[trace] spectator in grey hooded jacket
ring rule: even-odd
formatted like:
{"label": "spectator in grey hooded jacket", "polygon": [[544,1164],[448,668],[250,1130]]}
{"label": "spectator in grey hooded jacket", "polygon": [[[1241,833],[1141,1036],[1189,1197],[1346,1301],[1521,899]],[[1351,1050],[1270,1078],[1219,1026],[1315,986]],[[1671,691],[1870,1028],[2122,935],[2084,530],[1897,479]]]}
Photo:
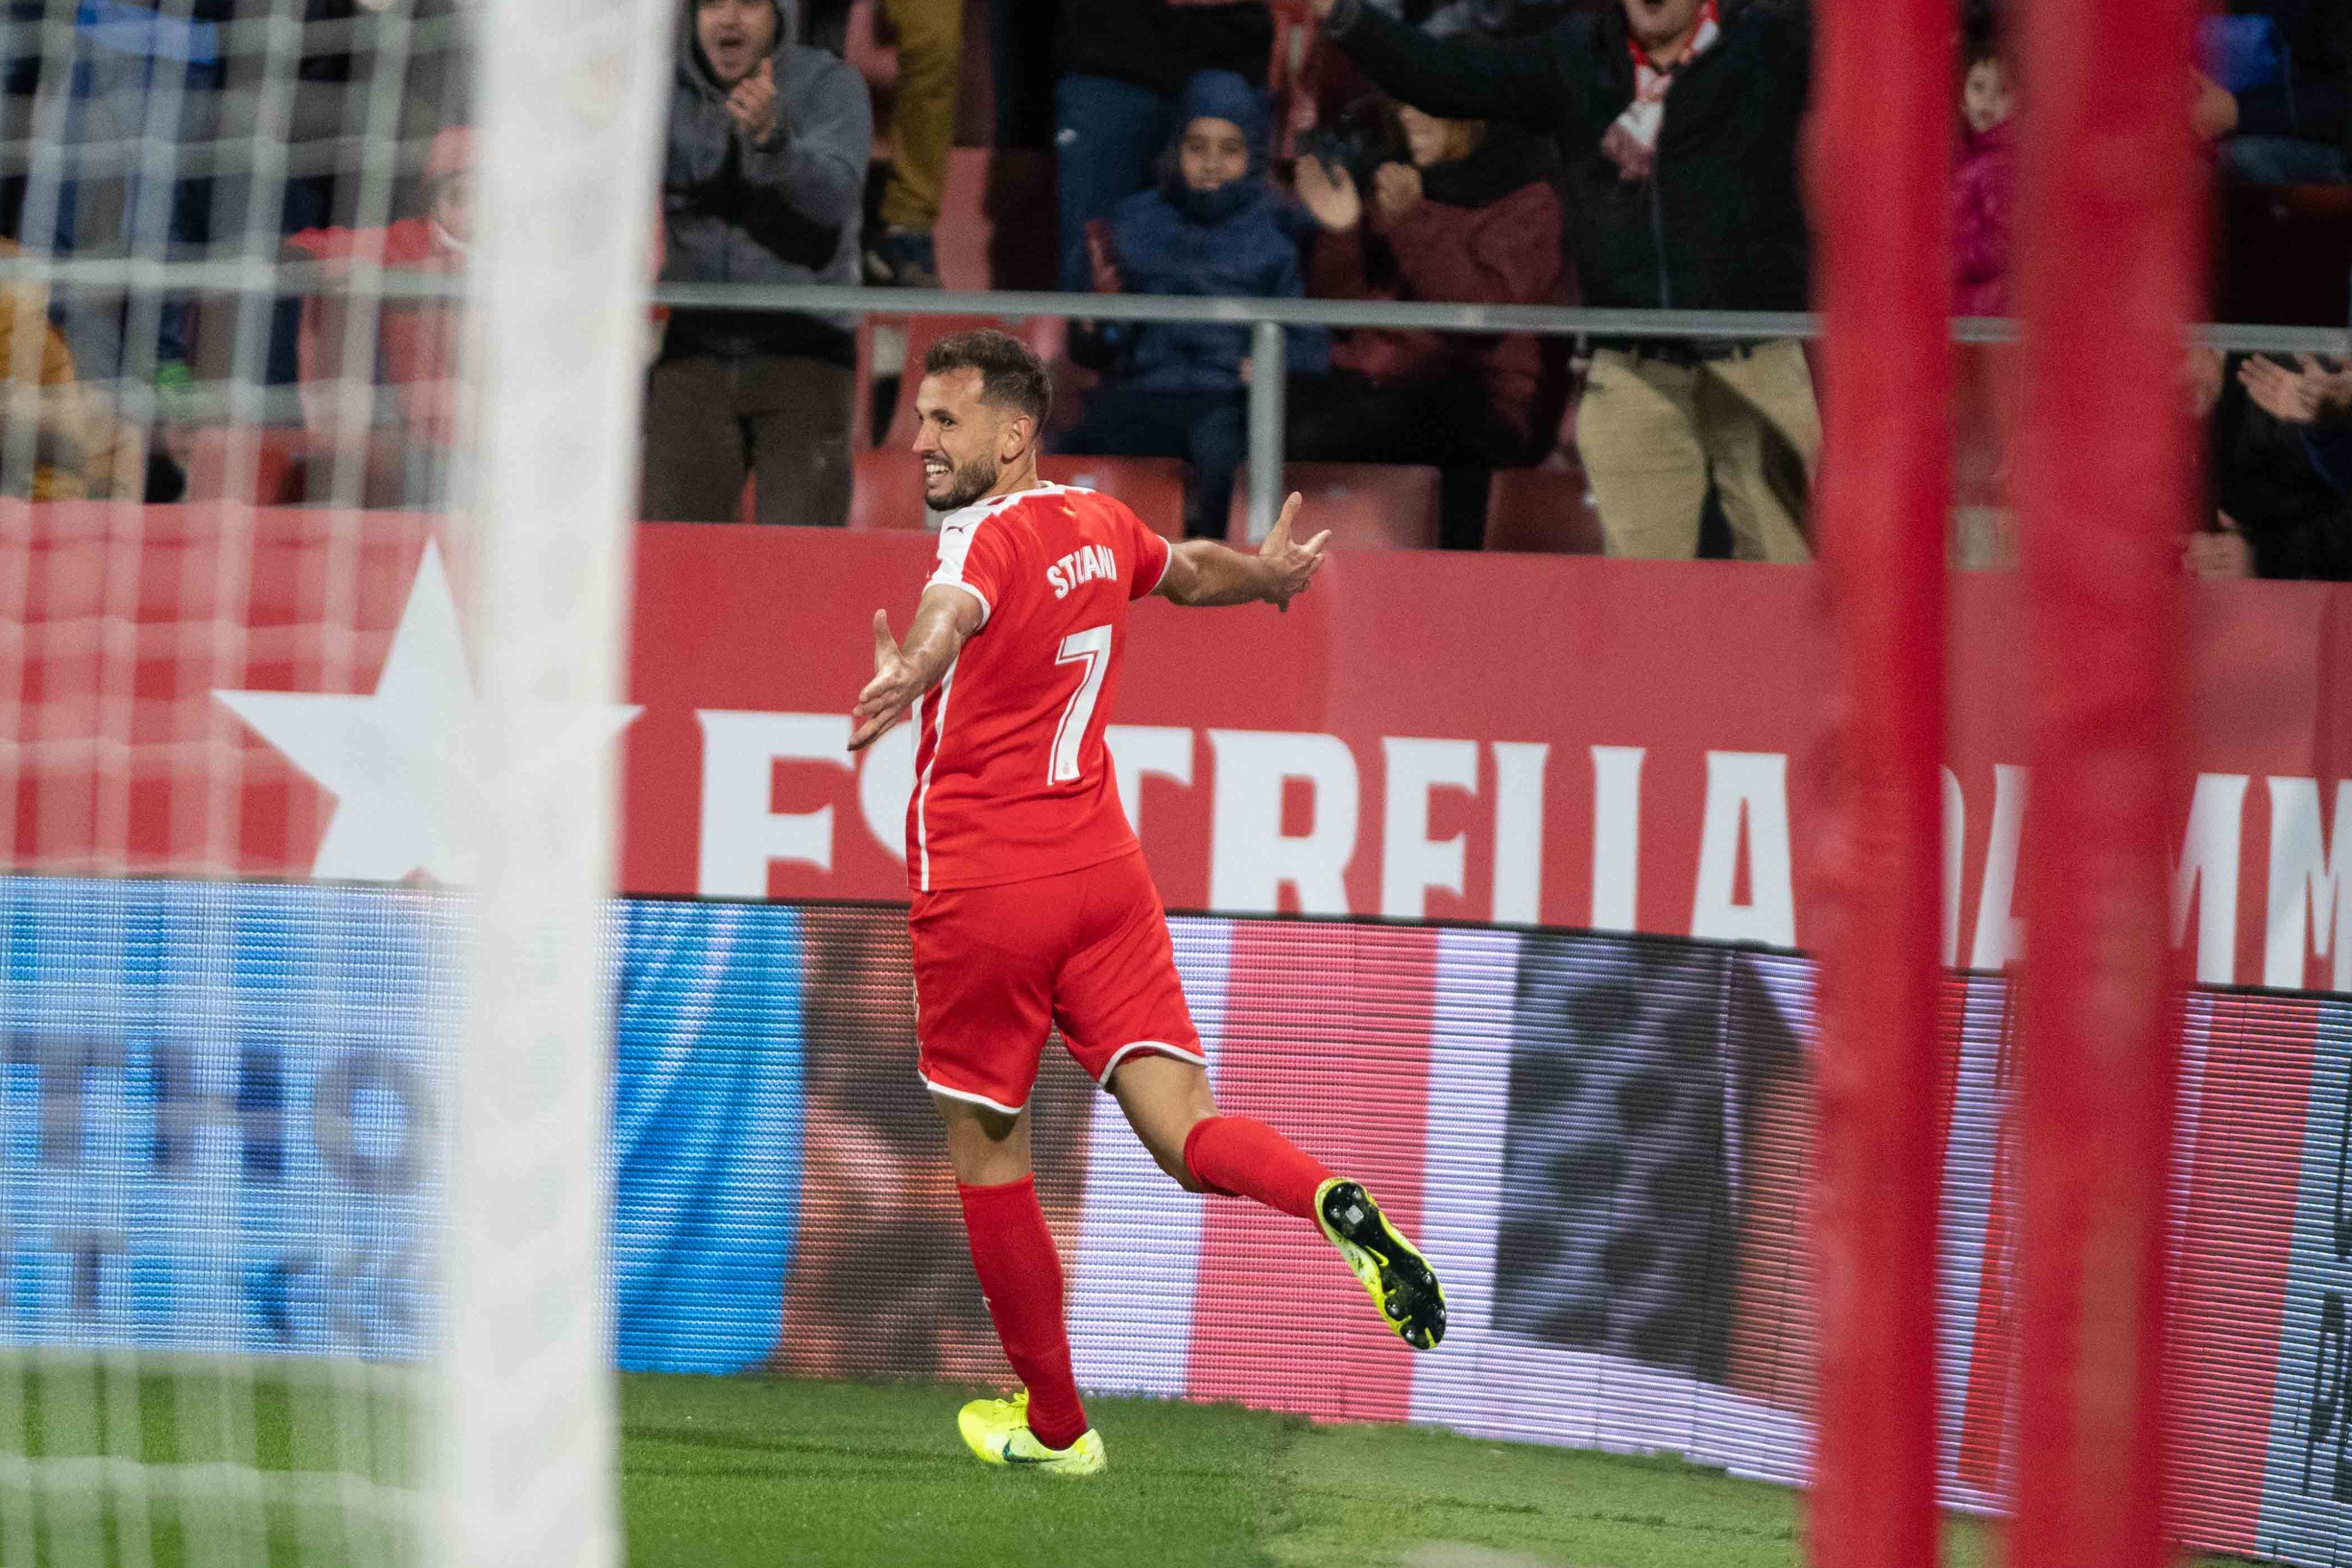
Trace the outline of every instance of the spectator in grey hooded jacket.
{"label": "spectator in grey hooded jacket", "polygon": [[[856,283],[859,275],[859,219],[872,132],[867,90],[856,72],[829,53],[793,44],[793,0],[683,0],[663,193],[666,230],[663,280]],[[850,426],[855,366],[854,319],[835,315],[692,309],[674,313],[647,386],[642,515],[654,520],[722,521],[737,517],[746,475],[753,476],[760,522],[841,525],[851,494]]]}

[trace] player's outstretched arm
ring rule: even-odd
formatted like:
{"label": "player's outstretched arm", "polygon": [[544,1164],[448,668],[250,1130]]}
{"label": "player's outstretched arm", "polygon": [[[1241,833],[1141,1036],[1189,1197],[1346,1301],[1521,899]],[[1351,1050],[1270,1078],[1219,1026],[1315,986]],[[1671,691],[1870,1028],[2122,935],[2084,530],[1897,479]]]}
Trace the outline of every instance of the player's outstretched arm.
{"label": "player's outstretched arm", "polygon": [[914,702],[940,680],[954,662],[965,642],[982,627],[984,612],[978,597],[952,586],[934,585],[926,589],[903,646],[891,635],[887,611],[877,611],[874,622],[876,674],[860,694],[853,712],[856,724],[848,747],[853,752],[864,749],[898,723]]}
{"label": "player's outstretched arm", "polygon": [[1285,610],[1290,599],[1305,591],[1323,563],[1329,535],[1328,530],[1301,544],[1293,542],[1293,525],[1303,501],[1296,491],[1289,496],[1276,524],[1255,555],[1208,539],[1189,540],[1173,546],[1169,567],[1154,592],[1181,606],[1213,607],[1265,601]]}

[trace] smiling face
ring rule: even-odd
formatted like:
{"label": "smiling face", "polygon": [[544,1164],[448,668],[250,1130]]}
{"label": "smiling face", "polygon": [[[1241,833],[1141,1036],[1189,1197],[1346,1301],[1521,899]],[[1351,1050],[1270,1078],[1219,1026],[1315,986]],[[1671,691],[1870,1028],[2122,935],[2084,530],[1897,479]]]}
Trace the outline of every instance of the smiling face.
{"label": "smiling face", "polygon": [[696,0],[695,26],[697,42],[720,86],[730,89],[755,69],[760,61],[774,52],[777,42],[777,12],[770,0]]}
{"label": "smiling face", "polygon": [[914,408],[919,420],[913,445],[923,465],[923,490],[926,506],[934,512],[952,512],[986,496],[1034,439],[1036,422],[1025,413],[989,403],[982,398],[983,377],[978,369],[963,368],[925,376],[919,387]]}
{"label": "smiling face", "polygon": [[1643,50],[1655,54],[1662,50],[1675,50],[1696,31],[1705,0],[1622,0],[1623,9],[1634,40]]}
{"label": "smiling face", "polygon": [[1220,118],[1204,116],[1190,122],[1179,145],[1179,169],[1185,186],[1193,191],[1206,193],[1240,179],[1247,172],[1249,157],[1245,136],[1239,125]]}

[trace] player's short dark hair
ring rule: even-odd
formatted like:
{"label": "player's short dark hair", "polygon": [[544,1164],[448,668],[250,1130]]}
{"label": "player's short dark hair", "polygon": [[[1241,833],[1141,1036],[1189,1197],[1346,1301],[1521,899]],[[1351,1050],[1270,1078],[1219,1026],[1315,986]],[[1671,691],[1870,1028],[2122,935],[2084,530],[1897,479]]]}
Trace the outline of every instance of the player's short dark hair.
{"label": "player's short dark hair", "polygon": [[981,329],[954,333],[931,344],[923,360],[925,375],[938,375],[969,368],[981,373],[982,402],[1029,414],[1042,431],[1051,408],[1051,377],[1041,358],[1019,339],[997,329]]}

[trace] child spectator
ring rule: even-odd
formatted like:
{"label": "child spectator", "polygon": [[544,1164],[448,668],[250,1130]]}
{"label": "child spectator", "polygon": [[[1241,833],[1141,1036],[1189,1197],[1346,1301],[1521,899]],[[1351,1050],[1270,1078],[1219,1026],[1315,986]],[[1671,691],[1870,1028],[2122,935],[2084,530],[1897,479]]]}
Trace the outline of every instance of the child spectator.
{"label": "child spectator", "polygon": [[[1369,205],[1349,169],[1302,157],[1296,176],[1300,196],[1322,230],[1314,242],[1309,279],[1314,297],[1534,305],[1559,304],[1563,298],[1562,214],[1555,187],[1557,154],[1549,140],[1507,127],[1437,119],[1404,105],[1396,113],[1410,161],[1379,164]],[[1453,548],[1475,548],[1482,533],[1489,468],[1531,464],[1542,456],[1559,411],[1540,346],[1530,334],[1477,336],[1405,329],[1360,329],[1345,334],[1331,350],[1332,376],[1297,383],[1290,407],[1286,453],[1298,460],[1428,464],[1443,470],[1443,538]]]}
{"label": "child spectator", "polygon": [[[470,131],[452,126],[433,137],[424,172],[424,211],[379,229],[315,228],[297,233],[286,242],[291,256],[341,273],[360,257],[391,269],[454,277],[463,272],[472,233]],[[394,388],[406,440],[446,451],[456,443],[457,308],[454,301],[384,301],[373,336],[375,362],[370,380]],[[350,344],[343,299],[333,296],[316,295],[304,301],[298,343],[304,423],[311,431],[357,435],[346,427],[361,411],[340,405],[336,394],[350,382],[340,361]]]}
{"label": "child spectator", "polygon": [[1263,0],[1071,0],[1058,7],[1054,53],[1058,75],[1054,92],[1060,288],[1083,293],[1091,282],[1085,235],[1088,225],[1108,216],[1120,201],[1152,185],[1158,158],[1182,120],[1171,120],[1177,96],[1194,73],[1213,69],[1236,72],[1255,86],[1264,86],[1276,33],[1272,13]]}
{"label": "child spectator", "polygon": [[[1112,212],[1099,289],[1150,295],[1303,297],[1300,260],[1265,172],[1269,115],[1262,95],[1236,73],[1213,69],[1190,78],[1179,97],[1177,138],[1168,153],[1160,186],[1129,197]],[[1079,423],[1061,437],[1055,450],[1072,454],[1181,456],[1193,465],[1187,530],[1196,537],[1223,537],[1234,475],[1246,455],[1245,403],[1251,329],[1244,324],[1153,323],[1113,332],[1117,356],[1108,384],[1094,395]],[[1326,366],[1328,337],[1318,329],[1292,329],[1286,346],[1290,371],[1315,374]]]}
{"label": "child spectator", "polygon": [[2017,165],[2012,131],[2013,96],[1990,6],[1972,4],[1963,26],[1965,72],[1962,92],[1960,153],[1954,181],[1954,226],[1956,255],[1955,314],[1992,318],[2008,314],[2007,274]]}
{"label": "child spectator", "polygon": [[[864,81],[838,57],[793,42],[795,15],[787,0],[686,0],[678,30],[664,181],[666,255],[661,276],[665,281],[847,284],[858,281],[860,211],[872,139],[871,109]],[[845,316],[683,308],[671,315],[660,357],[648,377],[642,514],[651,519],[716,522],[737,517],[747,476],[756,473],[757,517],[761,523],[838,525],[845,521],[852,485],[849,442],[855,377],[854,320]]]}

